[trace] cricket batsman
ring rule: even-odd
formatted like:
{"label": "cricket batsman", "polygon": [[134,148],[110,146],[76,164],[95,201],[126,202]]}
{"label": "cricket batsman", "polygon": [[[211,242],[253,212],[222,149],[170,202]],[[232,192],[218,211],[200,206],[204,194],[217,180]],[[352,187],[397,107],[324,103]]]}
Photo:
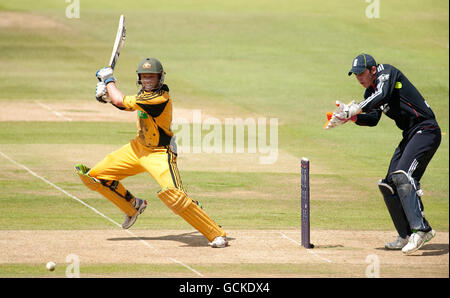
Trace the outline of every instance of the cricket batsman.
{"label": "cricket batsman", "polygon": [[110,103],[119,109],[125,111],[137,111],[137,123],[138,133],[135,139],[107,156],[92,168],[79,164],[75,168],[82,182],[90,189],[96,191],[109,200],[125,213],[125,219],[122,225],[124,229],[130,228],[135,222],[138,216],[144,212],[147,202],[132,195],[120,182],[124,178],[144,172],[148,172],[162,188],[157,195],[165,205],[182,218],[207,238],[211,247],[220,248],[228,245],[226,234],[206,213],[196,201],[189,197],[183,187],[177,165],[177,155],[174,135],[170,128],[172,120],[172,99],[169,93],[169,88],[164,82],[166,74],[160,61],[154,58],[144,58],[137,67],[137,82],[141,89],[136,96],[124,96],[116,85],[116,80],[111,67],[104,67],[97,71],[96,76],[98,80],[96,91],[96,99],[103,103]]}
{"label": "cricket batsman", "polygon": [[397,126],[402,132],[403,138],[393,154],[386,177],[378,182],[378,186],[383,196],[386,205],[398,234],[395,241],[386,243],[385,249],[400,250],[405,254],[411,254],[418,250],[436,234],[424,216],[424,207],[421,199],[422,193],[420,186],[420,181],[429,163],[441,143],[441,131],[431,108],[416,88],[400,70],[389,64],[377,64],[374,58],[367,54],[360,54],[354,59],[348,75],[355,74],[357,80],[365,89],[364,100],[358,103],[352,101],[349,105],[337,101],[338,108],[332,115],[325,128],[329,129],[351,121],[360,126],[376,126],[383,114],[395,121]]}

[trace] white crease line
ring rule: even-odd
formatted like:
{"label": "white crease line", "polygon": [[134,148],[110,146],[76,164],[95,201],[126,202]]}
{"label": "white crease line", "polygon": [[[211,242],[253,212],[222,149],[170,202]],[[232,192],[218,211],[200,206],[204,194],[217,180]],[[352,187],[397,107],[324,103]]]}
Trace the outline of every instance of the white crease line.
{"label": "white crease line", "polygon": [[[329,263],[333,263],[332,261],[328,259],[323,257],[316,253],[311,249],[306,249],[307,252],[313,255],[318,258],[322,259],[322,260],[327,262]],[[281,234],[282,238],[288,239],[289,240],[300,246],[302,244],[293,239],[287,236],[282,232],[278,232]]]}
{"label": "white crease line", "polygon": [[72,119],[63,115],[63,114],[59,112],[44,104],[37,100],[33,101],[38,104],[40,106],[48,110],[57,116],[62,118],[68,121],[72,121]]}
{"label": "white crease line", "polygon": [[[22,168],[34,176],[41,180],[75,200],[87,207],[99,215],[108,220],[120,228],[122,228],[120,224],[115,221],[102,213],[93,207],[84,202],[75,196],[69,193],[63,189],[37,174],[26,166],[19,163],[14,160],[5,154],[0,150],[0,155],[1,155],[15,165]],[[161,252],[140,237],[135,234],[129,230],[123,230],[132,236],[140,240],[143,244],[152,249],[161,256],[163,256]],[[193,272],[199,276],[203,277],[205,276],[194,269],[180,261],[170,257],[166,257],[170,260],[175,263],[177,263]]]}

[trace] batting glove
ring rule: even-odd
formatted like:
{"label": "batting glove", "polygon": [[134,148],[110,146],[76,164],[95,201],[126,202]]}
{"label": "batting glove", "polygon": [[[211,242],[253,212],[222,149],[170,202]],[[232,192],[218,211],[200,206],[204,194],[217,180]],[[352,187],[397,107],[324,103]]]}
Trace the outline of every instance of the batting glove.
{"label": "batting glove", "polygon": [[98,82],[96,88],[96,100],[102,103],[105,103],[110,102],[110,99],[108,95],[107,90],[105,83],[101,82]]}
{"label": "batting glove", "polygon": [[96,76],[99,81],[99,82],[103,82],[106,86],[109,83],[117,81],[113,74],[113,71],[111,67],[105,67],[103,68],[102,68],[96,72]]}

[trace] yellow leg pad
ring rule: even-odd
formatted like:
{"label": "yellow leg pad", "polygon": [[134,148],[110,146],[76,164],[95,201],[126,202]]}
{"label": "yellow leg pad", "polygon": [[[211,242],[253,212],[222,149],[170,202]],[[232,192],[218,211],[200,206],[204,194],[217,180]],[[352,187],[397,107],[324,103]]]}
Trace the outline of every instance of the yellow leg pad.
{"label": "yellow leg pad", "polygon": [[[132,204],[134,198],[128,193],[131,199],[128,202],[125,198],[127,195],[127,191],[120,182],[116,181],[107,181],[106,185],[104,185],[98,180],[86,174],[80,173],[82,172],[77,172],[80,178],[84,185],[90,189],[99,193],[109,200],[125,213],[129,216],[133,216],[137,211]],[[110,187],[112,183],[115,183],[114,190]]]}
{"label": "yellow leg pad", "polygon": [[192,226],[206,237],[209,241],[213,241],[215,237],[226,236],[225,231],[220,228],[206,213],[203,209],[202,209],[190,198],[181,190],[174,188],[169,188],[158,193],[158,197],[176,214],[180,216]]}

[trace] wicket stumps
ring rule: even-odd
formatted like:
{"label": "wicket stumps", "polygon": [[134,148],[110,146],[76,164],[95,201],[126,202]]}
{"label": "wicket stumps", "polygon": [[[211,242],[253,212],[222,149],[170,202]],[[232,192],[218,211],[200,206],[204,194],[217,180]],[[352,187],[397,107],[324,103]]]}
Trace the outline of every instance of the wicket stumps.
{"label": "wicket stumps", "polygon": [[303,157],[301,161],[301,243],[303,247],[308,248],[312,248],[315,246],[310,243],[310,184],[309,173],[310,163],[307,158]]}

